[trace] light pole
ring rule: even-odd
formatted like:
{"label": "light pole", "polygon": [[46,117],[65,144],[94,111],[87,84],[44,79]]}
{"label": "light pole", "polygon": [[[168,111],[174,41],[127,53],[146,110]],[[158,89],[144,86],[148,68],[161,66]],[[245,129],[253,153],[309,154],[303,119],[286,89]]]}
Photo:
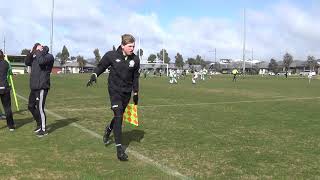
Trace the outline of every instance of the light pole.
{"label": "light pole", "polygon": [[245,74],[245,56],[246,42],[246,9],[244,9],[244,14],[243,18],[244,16],[243,27],[244,25],[243,30],[243,74]]}
{"label": "light pole", "polygon": [[253,47],[251,50],[251,70],[252,68],[253,64],[252,66],[253,62]]}
{"label": "light pole", "polygon": [[139,34],[138,36],[138,41],[139,45],[138,50],[138,54],[140,61],[142,61],[141,56],[141,39]]}
{"label": "light pole", "polygon": [[51,55],[53,52],[53,30],[54,22],[53,24],[54,10],[54,0],[52,0],[52,4],[51,19],[51,25],[50,40],[50,45]]}
{"label": "light pole", "polygon": [[215,63],[216,61],[216,48],[214,49],[215,57]]}
{"label": "light pole", "polygon": [[163,47],[163,62],[162,62],[164,65],[165,61],[165,49]]}
{"label": "light pole", "polygon": [[5,37],[4,35],[3,44],[3,49],[4,47],[3,52],[5,55],[6,51],[6,46]]}
{"label": "light pole", "polygon": [[214,48],[214,51],[208,51],[210,52],[214,52],[214,60],[216,64],[216,57],[217,51],[216,53],[216,48]]}

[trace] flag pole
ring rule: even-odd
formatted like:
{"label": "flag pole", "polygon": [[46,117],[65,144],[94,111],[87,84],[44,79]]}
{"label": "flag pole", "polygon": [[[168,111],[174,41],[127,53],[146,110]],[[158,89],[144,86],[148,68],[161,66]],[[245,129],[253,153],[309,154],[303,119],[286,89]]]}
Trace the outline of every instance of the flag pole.
{"label": "flag pole", "polygon": [[19,111],[19,107],[18,102],[16,95],[15,87],[13,82],[12,73],[11,65],[7,57],[7,56],[6,54],[4,59],[9,63],[9,64],[11,71],[9,75],[9,79],[10,83],[13,93],[15,104],[17,111]]}

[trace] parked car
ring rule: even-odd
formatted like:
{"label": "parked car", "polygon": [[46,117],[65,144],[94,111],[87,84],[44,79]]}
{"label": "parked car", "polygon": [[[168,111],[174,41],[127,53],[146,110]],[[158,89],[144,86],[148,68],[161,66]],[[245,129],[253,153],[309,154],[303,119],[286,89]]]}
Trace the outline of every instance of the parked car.
{"label": "parked car", "polygon": [[[279,76],[283,76],[287,73],[285,72],[280,72],[276,74]],[[288,72],[288,76],[292,75],[291,74],[291,72]]]}
{"label": "parked car", "polygon": [[[310,72],[310,70],[305,70],[307,71],[303,71],[298,74],[301,76],[308,76]],[[311,71],[312,76],[315,76],[316,74],[316,72],[315,71]]]}

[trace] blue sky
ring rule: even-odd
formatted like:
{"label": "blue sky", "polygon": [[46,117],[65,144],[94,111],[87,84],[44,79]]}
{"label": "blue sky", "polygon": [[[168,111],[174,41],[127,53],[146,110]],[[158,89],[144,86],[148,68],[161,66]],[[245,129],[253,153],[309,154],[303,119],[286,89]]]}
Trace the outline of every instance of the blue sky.
{"label": "blue sky", "polygon": [[[73,56],[82,55],[88,58],[93,56],[93,50],[98,47],[102,54],[111,49],[113,45],[119,45],[121,34],[130,33],[141,40],[141,46],[145,53],[144,60],[152,53],[158,53],[164,46],[168,51],[172,60],[178,51],[186,58],[195,56],[199,54],[209,60],[213,59],[212,49],[217,48],[217,58],[227,58],[238,59],[242,58],[243,32],[243,9],[246,8],[247,16],[247,36],[246,41],[247,57],[251,56],[251,50],[254,49],[254,59],[269,61],[272,57],[280,60],[285,52],[291,53],[295,59],[304,60],[310,54],[320,59],[320,53],[318,48],[320,23],[320,2],[316,0],[307,0],[303,1],[293,0],[266,0],[262,1],[244,0],[198,0],[180,1],[158,0],[81,0],[76,3],[72,0],[55,0],[54,35],[53,54],[61,51],[63,45],[66,45]],[[23,48],[30,48],[34,42],[40,42],[49,45],[51,1],[33,0],[0,0],[0,39],[6,38],[6,50],[12,54],[20,53]]]}
{"label": "blue sky", "polygon": [[[242,21],[242,14],[244,8],[248,9],[253,9],[258,11],[263,10],[273,5],[280,1],[272,0],[214,0],[189,0],[183,1],[161,0],[144,0],[142,6],[138,5],[140,3],[134,2],[129,5],[133,5],[137,11],[144,14],[155,13],[159,15],[160,22],[162,26],[167,26],[174,18],[182,16],[183,17],[189,17],[193,19],[197,19],[203,17],[225,18],[230,19],[234,21]],[[290,2],[304,8],[306,7],[310,7],[311,1],[292,0]]]}
{"label": "blue sky", "polygon": [[159,15],[159,19],[162,26],[166,27],[172,20],[178,17],[189,17],[193,19],[197,19],[203,17],[228,18],[236,21],[239,20],[239,16],[242,12],[244,7],[249,8],[253,7],[256,8],[260,8],[265,3],[256,3],[252,4],[247,1],[233,1],[231,4],[231,0],[228,5],[223,1],[198,0],[198,1],[193,0],[185,1],[169,1],[171,0],[156,1],[150,0],[152,1],[145,1],[144,6],[134,5],[137,9],[138,12],[145,14],[155,13]]}

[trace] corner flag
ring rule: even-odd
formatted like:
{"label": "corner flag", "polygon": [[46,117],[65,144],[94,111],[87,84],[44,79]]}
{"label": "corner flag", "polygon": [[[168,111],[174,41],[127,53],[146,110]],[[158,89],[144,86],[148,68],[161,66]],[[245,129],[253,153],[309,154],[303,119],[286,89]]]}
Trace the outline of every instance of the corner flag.
{"label": "corner flag", "polygon": [[12,77],[13,73],[12,72],[12,68],[10,62],[7,57],[7,56],[6,54],[4,58],[9,64],[9,71],[7,76],[7,80],[8,80],[10,85],[12,88],[14,98],[17,111],[19,111],[19,107],[17,99],[14,85]]}
{"label": "corner flag", "polygon": [[132,104],[128,104],[128,106],[127,106],[123,115],[123,120],[135,126],[138,126],[139,124],[138,122],[137,105]]}

